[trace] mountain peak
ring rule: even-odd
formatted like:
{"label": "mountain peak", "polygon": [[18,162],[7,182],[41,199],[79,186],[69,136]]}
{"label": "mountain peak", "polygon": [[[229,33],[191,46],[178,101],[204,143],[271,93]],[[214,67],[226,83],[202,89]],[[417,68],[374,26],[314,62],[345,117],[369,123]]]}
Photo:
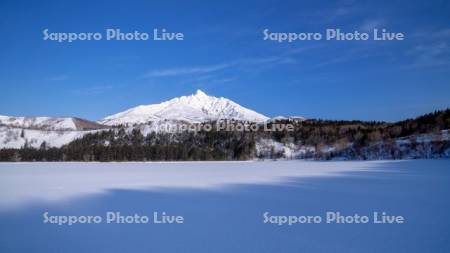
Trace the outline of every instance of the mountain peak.
{"label": "mountain peak", "polygon": [[208,96],[208,95],[199,89],[198,89],[195,94],[196,97],[204,97]]}

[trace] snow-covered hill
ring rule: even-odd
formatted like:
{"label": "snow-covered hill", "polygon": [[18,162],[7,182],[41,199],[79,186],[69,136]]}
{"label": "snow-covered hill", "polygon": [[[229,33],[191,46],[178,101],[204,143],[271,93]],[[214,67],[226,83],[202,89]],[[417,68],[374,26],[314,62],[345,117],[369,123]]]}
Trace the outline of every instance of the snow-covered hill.
{"label": "snow-covered hill", "polygon": [[25,146],[38,148],[45,142],[46,147],[59,147],[85,135],[87,133],[105,128],[103,125],[83,119],[71,117],[17,117],[0,115],[0,148],[20,148]]}
{"label": "snow-covered hill", "polygon": [[8,127],[40,130],[55,131],[65,131],[84,130],[88,130],[104,128],[105,127],[97,123],[82,119],[73,117],[20,117],[8,116],[0,115],[0,126],[4,126]]}
{"label": "snow-covered hill", "polygon": [[269,119],[269,118],[252,110],[246,108],[228,99],[222,97],[218,98],[213,96],[210,96],[199,90],[195,94],[188,96],[184,96],[167,101],[159,104],[143,105],[135,107],[120,113],[109,116],[98,122],[105,125],[118,125],[122,124],[127,125],[140,124],[152,122],[152,123],[164,121],[184,121],[192,123],[196,123],[221,119],[232,119],[244,121],[259,122],[263,122]]}
{"label": "snow-covered hill", "polygon": [[45,147],[61,147],[61,146],[69,143],[74,140],[82,137],[86,134],[92,132],[99,131],[97,130],[87,131],[83,131],[73,130],[69,131],[41,130],[19,128],[15,128],[0,126],[0,148],[21,148],[27,146],[27,147],[40,148],[45,141]]}
{"label": "snow-covered hill", "polygon": [[72,118],[63,118],[41,117],[18,117],[6,116],[0,115],[0,125],[5,126],[19,128],[41,129],[44,130],[76,130],[76,126]]}

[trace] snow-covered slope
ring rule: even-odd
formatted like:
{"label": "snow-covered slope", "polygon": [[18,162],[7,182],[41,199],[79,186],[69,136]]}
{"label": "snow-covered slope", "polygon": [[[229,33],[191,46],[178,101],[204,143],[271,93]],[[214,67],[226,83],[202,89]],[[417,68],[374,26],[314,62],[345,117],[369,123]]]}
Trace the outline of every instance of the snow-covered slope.
{"label": "snow-covered slope", "polygon": [[122,124],[127,125],[138,124],[162,121],[185,121],[195,123],[221,119],[233,119],[245,121],[260,122],[268,120],[269,118],[252,110],[245,108],[230,100],[222,97],[219,98],[207,95],[203,92],[199,90],[194,94],[189,96],[184,96],[167,101],[159,104],[143,105],[132,108],[126,111],[109,116],[98,122],[105,125],[118,125]]}
{"label": "snow-covered slope", "polygon": [[83,119],[71,117],[22,117],[4,116],[0,115],[0,148],[20,148],[25,146],[39,148],[44,141],[47,147],[59,147],[85,135],[87,133],[105,128],[103,125]]}
{"label": "snow-covered slope", "polygon": [[20,117],[8,116],[0,115],[0,126],[3,126],[17,128],[22,128],[40,130],[64,131],[77,130],[83,130],[98,129],[105,127],[97,123],[78,118],[72,117]]}
{"label": "snow-covered slope", "polygon": [[0,148],[21,148],[26,146],[29,147],[40,148],[45,141],[45,147],[60,147],[63,145],[67,144],[76,139],[82,137],[86,134],[92,132],[98,131],[99,130],[85,131],[61,131],[41,130],[18,128],[14,128],[10,127],[0,126]]}
{"label": "snow-covered slope", "polygon": [[76,126],[72,118],[63,118],[41,117],[20,117],[6,116],[0,115],[0,125],[18,128],[24,128],[50,130],[76,130]]}

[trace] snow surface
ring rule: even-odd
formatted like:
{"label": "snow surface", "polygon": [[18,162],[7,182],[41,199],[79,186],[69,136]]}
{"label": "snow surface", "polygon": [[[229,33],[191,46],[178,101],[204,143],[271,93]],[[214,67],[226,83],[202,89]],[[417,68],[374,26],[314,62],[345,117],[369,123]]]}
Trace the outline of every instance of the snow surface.
{"label": "snow surface", "polygon": [[215,189],[238,184],[285,184],[295,179],[309,177],[340,175],[344,172],[366,170],[382,162],[341,162],[337,163],[294,161],[281,161],[279,162],[171,162],[149,163],[139,162],[117,163],[73,163],[69,162],[63,163],[0,163],[0,209],[14,208],[35,201],[58,201],[91,194],[105,193],[109,190],[118,189],[155,189],[180,188]]}
{"label": "snow surface", "polygon": [[[347,253],[378,253],[383,252],[402,253],[447,252],[450,247],[449,233],[450,223],[448,212],[450,208],[450,164],[448,159],[376,163],[356,162],[349,164],[338,162],[321,162],[290,165],[300,170],[307,168],[320,170],[324,166],[350,167],[358,170],[357,166],[370,168],[364,171],[341,173],[333,177],[289,178],[277,185],[235,185],[219,189],[199,189],[113,190],[101,195],[84,195],[79,198],[53,202],[39,201],[33,203],[20,199],[24,205],[13,209],[0,209],[0,252],[33,253],[127,252],[140,253],[159,252],[232,253],[297,253],[301,252],[316,253],[342,252]],[[71,172],[65,177],[64,172],[68,165],[58,167],[64,170],[57,172],[51,165],[35,164],[28,168],[24,164],[19,171],[27,175],[15,175],[15,182],[20,184],[12,187],[11,191],[23,191],[19,188],[26,183],[24,178],[47,171],[52,173],[47,177],[66,182],[75,172]],[[99,167],[95,164],[80,164],[71,166],[81,169],[75,180],[85,186],[101,180],[108,181],[110,176],[106,167],[116,168],[120,165],[107,164],[103,166],[104,174],[97,168],[93,172],[94,179],[89,177],[88,168]],[[264,223],[264,212],[272,216],[319,216],[323,218],[322,224],[309,224],[299,223],[283,225]],[[50,217],[72,216],[79,217],[94,215],[103,217],[102,223],[63,225],[45,223],[43,215],[46,211]],[[367,224],[356,223],[346,224],[325,223],[327,211],[338,212],[344,216],[364,215],[371,219]],[[150,220],[148,224],[106,223],[106,212],[120,212],[120,216],[148,216]],[[153,212],[184,216],[184,224],[153,224]],[[373,212],[385,212],[390,216],[404,216],[405,224],[373,224]],[[265,162],[259,167],[265,167],[263,173],[275,173],[278,168],[284,169],[284,162]],[[227,174],[226,165],[205,163],[215,172],[223,166],[222,172]],[[144,174],[134,164],[121,164],[126,168],[135,167],[130,173]],[[37,191],[42,190],[44,182],[32,182],[30,188],[34,185]],[[43,201],[43,195],[48,195],[47,190],[41,194],[35,193],[38,199]],[[250,163],[240,163],[242,170],[246,170]],[[228,168],[236,170],[237,165],[229,164]],[[42,175],[35,178],[41,181],[46,177]],[[74,187],[70,181],[65,189]],[[191,171],[197,167],[189,164]],[[50,186],[59,187],[54,181]],[[0,163],[0,171],[5,167]],[[3,173],[0,177],[3,186]],[[83,174],[86,182],[81,181]],[[206,167],[199,164],[199,169]]]}
{"label": "snow surface", "polygon": [[230,100],[222,97],[219,98],[210,96],[199,90],[195,94],[188,96],[184,96],[167,101],[159,104],[143,105],[135,107],[120,113],[109,116],[99,121],[99,123],[107,125],[117,125],[124,124],[126,125],[139,124],[157,121],[170,120],[185,121],[193,123],[197,123],[214,120],[223,119],[233,119],[245,121],[259,122],[263,122],[269,119],[269,118],[252,110],[245,108]]}

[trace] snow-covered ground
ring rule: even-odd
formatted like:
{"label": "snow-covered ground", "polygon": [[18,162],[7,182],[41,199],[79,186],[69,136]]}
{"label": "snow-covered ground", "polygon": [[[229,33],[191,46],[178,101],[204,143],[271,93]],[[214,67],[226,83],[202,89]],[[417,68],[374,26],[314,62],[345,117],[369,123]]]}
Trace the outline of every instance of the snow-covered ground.
{"label": "snow-covered ground", "polygon": [[[450,160],[412,160],[408,161],[364,162],[217,162],[167,163],[16,163],[0,164],[0,252],[41,253],[118,252],[147,252],[245,253],[249,252],[268,253],[280,252],[291,253],[305,252],[320,253],[334,252],[361,253],[395,252],[401,253],[447,252],[450,247],[449,235],[450,219],[448,213],[450,206]],[[358,215],[372,217],[374,212],[384,212],[390,216],[402,216],[406,221],[402,224],[349,223],[345,224],[304,224],[282,225],[263,223],[266,211],[271,216],[324,216],[329,212],[338,212],[344,217]],[[105,221],[107,212],[119,212],[121,216],[148,216],[152,221],[154,213],[183,216],[184,224],[142,224],[112,223],[60,225],[44,222],[44,214],[54,217],[74,217],[101,216]]]}
{"label": "snow-covered ground", "polygon": [[80,163],[76,162],[64,163],[0,163],[0,208],[14,207],[35,201],[56,201],[85,195],[103,193],[115,189],[144,189],[167,188],[187,188],[210,189],[219,188],[237,184],[282,184],[294,179],[309,177],[338,175],[343,172],[358,171],[371,168],[383,162],[356,162],[324,163],[300,161],[260,162],[154,162],[105,163]]}

